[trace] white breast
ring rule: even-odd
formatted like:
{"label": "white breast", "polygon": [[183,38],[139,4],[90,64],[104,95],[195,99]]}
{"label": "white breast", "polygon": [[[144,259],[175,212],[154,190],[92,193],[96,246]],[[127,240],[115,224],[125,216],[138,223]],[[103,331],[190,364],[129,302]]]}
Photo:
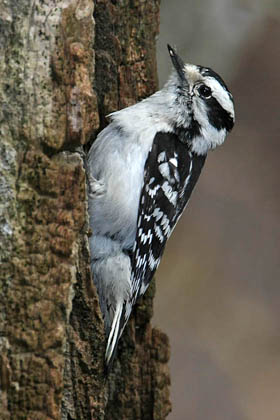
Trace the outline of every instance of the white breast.
{"label": "white breast", "polygon": [[143,182],[144,166],[153,138],[150,134],[150,141],[145,141],[144,146],[141,141],[124,132],[120,132],[110,125],[99,135],[90,152],[90,161],[91,173],[95,179],[103,180],[105,187],[104,194],[95,197],[89,200],[90,225],[95,234],[106,235],[113,237],[123,243],[124,247],[128,248],[132,247],[135,239],[139,200]]}
{"label": "white breast", "polygon": [[90,150],[88,159],[91,175],[105,184],[104,194],[89,200],[90,226],[95,234],[110,236],[120,241],[126,249],[133,246],[135,238],[140,194],[142,189],[144,174],[144,166],[155,136],[158,131],[163,131],[167,132],[172,130],[167,118],[158,116],[158,99],[155,94],[156,103],[151,102],[152,97],[135,105],[117,112],[111,115],[112,123],[100,133]]}

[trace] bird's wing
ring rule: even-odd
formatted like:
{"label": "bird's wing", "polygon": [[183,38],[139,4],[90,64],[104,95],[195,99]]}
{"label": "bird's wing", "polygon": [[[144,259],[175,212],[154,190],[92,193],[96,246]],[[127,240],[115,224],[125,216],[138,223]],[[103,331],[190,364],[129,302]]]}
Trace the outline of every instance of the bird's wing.
{"label": "bird's wing", "polygon": [[205,156],[197,156],[190,152],[186,144],[181,143],[175,134],[161,132],[156,134],[153,144],[146,161],[144,171],[144,180],[140,197],[137,228],[135,241],[131,259],[132,273],[131,277],[132,291],[130,301],[125,303],[121,325],[122,331],[129,317],[132,308],[137,298],[144,294],[161,259],[167,241],[186,205],[199,176],[205,160]]}
{"label": "bird's wing", "polygon": [[198,157],[189,151],[187,145],[182,143],[175,134],[167,133],[157,133],[154,140],[153,145],[146,162],[144,172],[144,182],[140,198],[137,230],[132,259],[132,276],[133,300],[144,293],[150,282],[154,273],[158,266],[160,261],[167,241],[186,205],[190,197],[192,191],[197,181],[205,160],[204,156]]}

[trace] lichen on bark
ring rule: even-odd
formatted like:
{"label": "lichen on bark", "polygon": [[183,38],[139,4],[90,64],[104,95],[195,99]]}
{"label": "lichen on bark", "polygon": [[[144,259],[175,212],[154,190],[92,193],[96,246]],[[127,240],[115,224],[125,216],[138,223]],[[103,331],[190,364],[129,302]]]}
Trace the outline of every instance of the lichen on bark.
{"label": "lichen on bark", "polygon": [[0,21],[1,28],[0,93],[1,100],[0,115],[1,151],[0,238],[1,277],[0,284],[0,350],[0,412],[3,419],[130,419],[164,419],[170,409],[168,388],[169,378],[167,365],[169,350],[167,336],[151,327],[153,287],[138,305],[121,341],[114,369],[108,380],[104,375],[104,359],[105,341],[103,324],[95,288],[92,281],[89,266],[88,231],[85,178],[82,157],[74,150],[78,146],[87,148],[96,134],[106,123],[105,114],[131,104],[153,92],[157,84],[155,61],[155,37],[158,30],[159,0],[144,1],[74,0],[55,1],[7,0],[2,7]]}

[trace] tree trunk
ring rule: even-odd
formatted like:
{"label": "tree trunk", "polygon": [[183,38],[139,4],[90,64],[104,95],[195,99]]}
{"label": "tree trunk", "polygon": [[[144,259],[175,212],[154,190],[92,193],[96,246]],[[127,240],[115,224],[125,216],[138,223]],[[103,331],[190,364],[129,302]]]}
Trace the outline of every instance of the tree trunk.
{"label": "tree trunk", "polygon": [[168,339],[163,333],[151,327],[152,306],[154,282],[144,298],[138,304],[121,340],[114,368],[108,379],[104,374],[105,341],[103,324],[95,288],[92,281],[89,267],[88,230],[85,176],[81,155],[75,151],[78,145],[86,148],[99,130],[105,126],[107,114],[137,101],[153,92],[157,85],[155,58],[155,38],[158,31],[159,0],[124,0],[120,1],[98,0],[94,3],[90,0],[2,0],[0,7],[0,42],[1,151],[0,239],[1,276],[0,291],[0,381],[0,418],[22,420],[154,419],[163,420],[170,410],[168,361],[169,355]]}

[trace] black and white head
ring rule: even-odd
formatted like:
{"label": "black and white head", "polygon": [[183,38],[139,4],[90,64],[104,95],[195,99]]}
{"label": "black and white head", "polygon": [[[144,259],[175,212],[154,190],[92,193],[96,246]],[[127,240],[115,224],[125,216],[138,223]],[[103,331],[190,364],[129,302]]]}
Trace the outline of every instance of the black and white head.
{"label": "black and white head", "polygon": [[172,48],[168,45],[169,52],[175,71],[167,83],[164,89],[172,94],[175,99],[176,103],[171,105],[172,109],[170,113],[174,130],[179,137],[181,141],[188,143],[192,151],[200,155],[205,155],[211,149],[215,148],[223,143],[228,132],[230,132],[234,124],[234,107],[233,98],[225,83],[219,75],[208,67],[190,64],[184,64],[182,60]]}

